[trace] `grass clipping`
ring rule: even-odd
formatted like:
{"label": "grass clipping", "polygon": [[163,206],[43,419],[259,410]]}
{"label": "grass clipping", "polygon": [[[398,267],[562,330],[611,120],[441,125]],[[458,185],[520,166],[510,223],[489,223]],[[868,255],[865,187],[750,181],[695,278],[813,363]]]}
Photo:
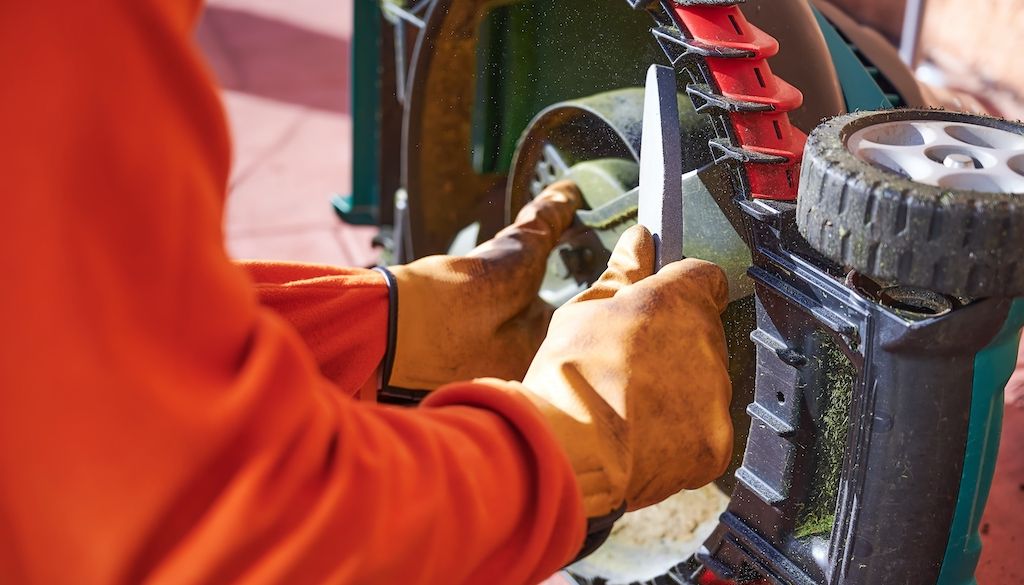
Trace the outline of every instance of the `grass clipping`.
{"label": "grass clipping", "polygon": [[818,402],[820,406],[820,418],[817,422],[817,431],[815,443],[815,466],[807,502],[800,511],[794,535],[798,538],[830,533],[835,520],[835,511],[850,421],[849,416],[853,390],[857,375],[855,367],[830,336],[820,333],[816,336],[820,346],[815,358],[820,380]]}
{"label": "grass clipping", "polygon": [[571,571],[585,578],[602,580],[610,585],[618,585],[654,579],[696,552],[718,523],[718,517],[725,509],[729,500],[713,483],[696,490],[684,490],[653,506],[625,514],[615,525],[608,540],[593,554],[570,567]]}

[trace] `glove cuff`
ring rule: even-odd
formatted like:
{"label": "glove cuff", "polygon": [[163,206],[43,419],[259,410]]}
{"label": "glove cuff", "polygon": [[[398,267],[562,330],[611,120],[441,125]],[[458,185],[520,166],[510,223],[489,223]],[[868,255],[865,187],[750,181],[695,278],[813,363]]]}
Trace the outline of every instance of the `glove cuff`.
{"label": "glove cuff", "polygon": [[377,393],[377,398],[379,402],[406,406],[417,405],[428,395],[426,391],[405,389],[392,386],[391,382],[397,351],[399,297],[398,292],[398,279],[390,269],[382,266],[378,266],[371,268],[384,276],[387,285],[389,296],[387,333],[385,353],[381,363],[381,378]]}
{"label": "glove cuff", "polygon": [[599,517],[592,517],[587,519],[587,530],[584,542],[579,552],[572,563],[580,560],[588,556],[592,553],[604,543],[610,535],[615,523],[626,512],[626,504],[624,501],[621,506],[609,513]]}
{"label": "glove cuff", "polygon": [[381,266],[371,268],[384,277],[388,290],[388,310],[386,344],[385,352],[381,364],[381,372],[380,391],[384,391],[388,387],[393,369],[397,344],[398,310],[398,286],[396,277],[388,268]]}

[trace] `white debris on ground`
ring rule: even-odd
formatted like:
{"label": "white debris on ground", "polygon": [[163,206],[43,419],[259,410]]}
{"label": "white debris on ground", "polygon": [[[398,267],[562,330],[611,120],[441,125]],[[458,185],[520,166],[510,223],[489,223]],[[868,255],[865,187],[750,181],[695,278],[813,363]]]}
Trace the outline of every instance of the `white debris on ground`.
{"label": "white debris on ground", "polygon": [[650,579],[663,573],[695,552],[717,525],[718,518],[728,503],[728,498],[712,483],[702,489],[681,492],[656,505],[624,515],[616,524],[607,542],[592,555],[570,567],[573,572],[586,577],[603,577],[611,585],[622,584]]}

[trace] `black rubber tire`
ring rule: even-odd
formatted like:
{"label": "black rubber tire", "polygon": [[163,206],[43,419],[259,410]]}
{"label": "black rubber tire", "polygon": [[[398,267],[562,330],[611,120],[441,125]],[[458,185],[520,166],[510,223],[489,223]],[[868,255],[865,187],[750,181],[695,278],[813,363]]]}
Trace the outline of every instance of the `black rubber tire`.
{"label": "black rubber tire", "polygon": [[848,114],[824,122],[810,134],[805,148],[800,181],[797,216],[799,231],[814,248],[832,260],[884,282],[924,288],[950,295],[971,297],[1016,296],[1024,294],[1024,194],[991,193],[943,188],[914,182],[897,173],[861,160],[846,147],[849,135],[870,125],[906,120],[935,120],[967,123],[1001,129],[1024,135],[1024,124],[990,117],[938,110],[891,110]]}

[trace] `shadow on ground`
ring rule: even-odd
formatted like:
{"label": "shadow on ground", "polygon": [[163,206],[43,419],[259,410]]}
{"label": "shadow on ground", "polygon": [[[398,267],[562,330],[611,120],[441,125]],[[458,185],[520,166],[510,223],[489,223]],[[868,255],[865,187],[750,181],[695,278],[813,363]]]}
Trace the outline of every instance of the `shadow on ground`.
{"label": "shadow on ground", "polygon": [[349,40],[287,22],[239,9],[215,6],[208,6],[197,32],[197,40],[223,88],[282,102],[344,114],[349,112],[349,88],[348,77],[350,50]]}

